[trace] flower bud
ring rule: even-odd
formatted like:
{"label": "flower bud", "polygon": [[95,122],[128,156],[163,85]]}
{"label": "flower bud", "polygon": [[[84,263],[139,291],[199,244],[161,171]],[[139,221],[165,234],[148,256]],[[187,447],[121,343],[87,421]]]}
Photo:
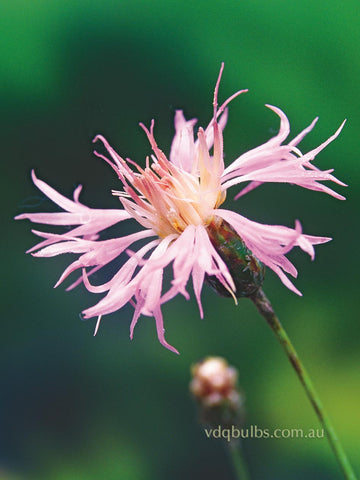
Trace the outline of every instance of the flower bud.
{"label": "flower bud", "polygon": [[[265,272],[265,267],[252,253],[246,246],[242,239],[226,221],[216,218],[207,228],[208,234],[212,244],[228,268],[236,287],[235,296],[238,298],[250,296],[258,290],[263,284]],[[231,297],[231,293],[226,289],[216,277],[207,275],[206,282],[220,295],[226,297]]]}
{"label": "flower bud", "polygon": [[204,424],[228,426],[238,424],[242,416],[242,407],[243,399],[238,389],[237,382],[238,374],[236,369],[228,364],[224,358],[220,357],[209,357],[204,360],[192,366],[191,371],[193,378],[190,384],[190,390],[199,405],[200,419],[200,423]]}

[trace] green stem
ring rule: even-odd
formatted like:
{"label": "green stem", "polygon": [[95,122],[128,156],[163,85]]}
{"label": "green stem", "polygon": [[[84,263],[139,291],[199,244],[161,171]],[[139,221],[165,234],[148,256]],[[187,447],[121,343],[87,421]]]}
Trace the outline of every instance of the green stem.
{"label": "green stem", "polygon": [[232,440],[228,445],[234,469],[236,473],[238,480],[250,480],[249,473],[243,455],[240,443],[241,442]]}
{"label": "green stem", "polygon": [[270,302],[261,288],[250,297],[260,313],[263,316],[281,344],[288,358],[301,382],[312,405],[316,413],[326,432],[330,444],[346,479],[349,480],[356,480],[354,472],[349,462],[341,444],[335,432],[331,422],[323,407],[318,395],[315,390],[309,376],[297,354],[287,334],[276,315]]}

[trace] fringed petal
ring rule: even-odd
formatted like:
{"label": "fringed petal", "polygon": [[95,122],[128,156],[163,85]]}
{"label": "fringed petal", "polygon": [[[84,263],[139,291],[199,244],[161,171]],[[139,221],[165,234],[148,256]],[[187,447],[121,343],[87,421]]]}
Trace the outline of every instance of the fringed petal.
{"label": "fringed petal", "polygon": [[284,273],[284,271],[296,278],[297,272],[294,266],[285,256],[294,246],[298,246],[313,258],[315,253],[312,245],[329,242],[331,239],[327,237],[317,237],[302,234],[300,222],[296,221],[295,229],[277,225],[266,225],[251,221],[234,212],[218,209],[216,214],[230,224],[254,255],[262,262],[274,271],[280,278],[283,283],[295,293],[300,294]]}
{"label": "fringed petal", "polygon": [[193,132],[193,128],[198,120],[194,119],[187,121],[186,120],[181,110],[177,110],[175,116],[175,135],[172,142],[169,159],[176,166],[189,173],[192,171],[192,167],[195,160],[195,145]]}
{"label": "fringed petal", "polygon": [[315,156],[339,135],[344,125],[345,120],[335,133],[318,147],[303,155],[295,146],[314,128],[317,118],[304,130],[287,145],[280,145],[289,135],[289,123],[285,114],[279,108],[267,105],[272,110],[280,117],[280,129],[278,134],[264,144],[242,155],[228,166],[224,171],[222,177],[222,188],[225,190],[233,186],[247,181],[251,183],[237,194],[235,199],[237,199],[265,182],[288,183],[297,185],[307,189],[324,192],[338,199],[346,198],[326,186],[318,182],[331,181],[343,186],[347,186],[331,174],[332,170],[322,171],[311,163]]}

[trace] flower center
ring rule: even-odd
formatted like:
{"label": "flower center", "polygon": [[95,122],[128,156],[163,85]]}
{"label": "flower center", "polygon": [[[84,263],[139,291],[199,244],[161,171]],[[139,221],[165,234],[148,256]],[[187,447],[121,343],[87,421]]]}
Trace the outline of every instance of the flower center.
{"label": "flower center", "polygon": [[168,170],[164,170],[159,163],[153,163],[133,179],[132,185],[142,194],[138,198],[137,205],[142,211],[141,218],[150,222],[152,229],[162,238],[175,233],[182,233],[188,225],[197,225],[202,224],[206,226],[210,224],[214,218],[213,210],[223,203],[227,192],[220,190],[220,182],[217,188],[205,189],[201,177],[184,171],[168,163]]}

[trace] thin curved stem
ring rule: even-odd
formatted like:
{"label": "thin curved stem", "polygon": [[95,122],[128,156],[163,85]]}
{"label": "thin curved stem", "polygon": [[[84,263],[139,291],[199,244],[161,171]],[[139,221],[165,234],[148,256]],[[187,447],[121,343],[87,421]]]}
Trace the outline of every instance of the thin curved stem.
{"label": "thin curved stem", "polygon": [[319,419],[323,426],[330,444],[346,479],[349,480],[356,480],[354,472],[350,464],[343,448],[335,432],[329,417],[326,413],[318,395],[315,390],[309,376],[287,334],[275,313],[270,302],[261,288],[255,293],[250,298],[275,334],[283,348],[299,379],[302,384],[311,403]]}

